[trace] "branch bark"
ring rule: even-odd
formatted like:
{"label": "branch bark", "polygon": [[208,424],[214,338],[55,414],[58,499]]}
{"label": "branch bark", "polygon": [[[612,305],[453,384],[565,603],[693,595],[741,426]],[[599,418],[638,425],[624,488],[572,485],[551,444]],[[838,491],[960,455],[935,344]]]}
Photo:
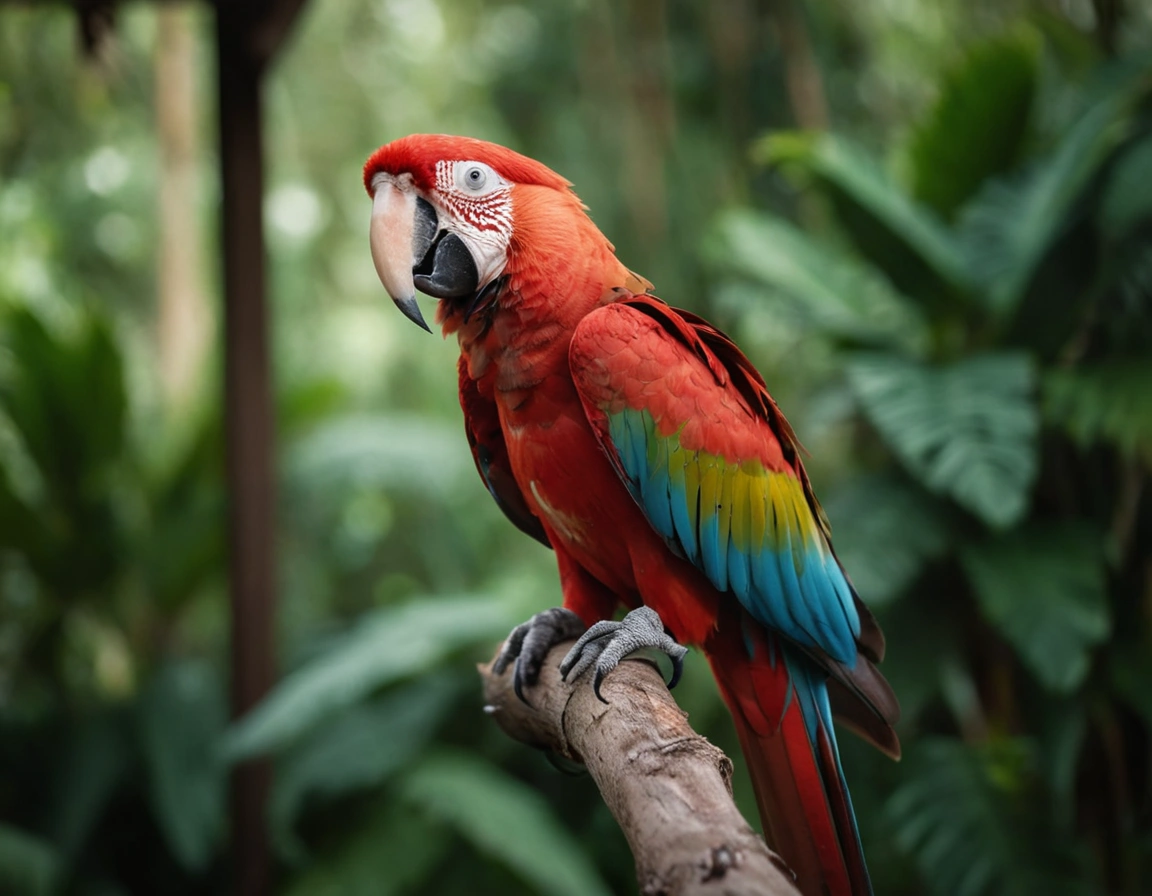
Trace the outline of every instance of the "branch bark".
{"label": "branch bark", "polygon": [[669,693],[658,671],[646,661],[625,661],[605,679],[601,691],[608,703],[597,701],[586,675],[572,684],[561,681],[557,667],[572,642],[555,646],[545,661],[539,683],[527,692],[531,707],[520,701],[512,691],[511,672],[495,677],[490,664],[479,667],[489,710],[502,729],[515,739],[585,764],[627,839],[635,857],[640,893],[650,896],[799,896],[790,872],[740,814],[732,799],[730,784],[732,764],[722,751],[694,732]]}

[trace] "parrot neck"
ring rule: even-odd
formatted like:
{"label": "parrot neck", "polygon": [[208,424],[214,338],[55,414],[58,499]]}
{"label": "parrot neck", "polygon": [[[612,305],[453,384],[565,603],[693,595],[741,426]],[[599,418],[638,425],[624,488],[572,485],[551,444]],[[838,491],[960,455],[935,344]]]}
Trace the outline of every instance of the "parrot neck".
{"label": "parrot neck", "polygon": [[628,270],[616,257],[612,245],[593,223],[574,194],[538,187],[517,186],[514,192],[514,229],[505,270],[506,286],[491,317],[485,321],[474,320],[458,327],[457,334],[473,380],[489,380],[513,407],[524,405],[535,388],[545,382],[569,381],[568,346],[577,325],[589,312],[616,299],[615,289],[643,292],[652,285]]}
{"label": "parrot neck", "polygon": [[509,279],[509,306],[520,305],[537,321],[549,320],[561,325],[570,332],[586,314],[603,303],[604,296],[614,288],[626,286],[630,273],[616,257],[614,248],[588,216],[580,200],[571,192],[532,187],[518,187],[514,194],[513,216],[514,228],[505,272]]}

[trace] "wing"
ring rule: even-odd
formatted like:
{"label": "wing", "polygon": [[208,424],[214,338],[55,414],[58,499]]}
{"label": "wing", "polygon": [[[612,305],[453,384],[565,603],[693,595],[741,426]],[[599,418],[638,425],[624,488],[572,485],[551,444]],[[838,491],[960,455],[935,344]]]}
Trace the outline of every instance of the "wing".
{"label": "wing", "polygon": [[468,373],[466,361],[462,356],[458,364],[460,401],[464,414],[466,434],[480,476],[501,510],[519,529],[547,546],[552,547],[538,518],[531,512],[513,475],[496,407],[492,401],[481,394],[475,381]]}
{"label": "wing", "polygon": [[670,548],[696,565],[718,590],[732,592],[755,620],[780,632],[830,666],[855,668],[858,652],[875,661],[883,654],[883,635],[849,583],[832,551],[826,520],[814,496],[799,457],[797,440],[754,367],[725,335],[694,315],[671,308],[652,296],[635,296],[600,308],[581,321],[572,341],[569,363],[589,421],[625,484]]}

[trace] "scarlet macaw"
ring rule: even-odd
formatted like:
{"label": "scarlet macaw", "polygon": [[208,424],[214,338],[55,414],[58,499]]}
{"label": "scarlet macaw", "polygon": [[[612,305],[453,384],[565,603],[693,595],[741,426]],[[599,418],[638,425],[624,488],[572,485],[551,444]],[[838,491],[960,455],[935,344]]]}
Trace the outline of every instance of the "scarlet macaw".
{"label": "scarlet macaw", "polygon": [[[807,894],[863,894],[871,889],[833,731],[832,712],[884,752],[898,757],[897,701],[875,666],[885,652],[883,634],[846,577],[831,547],[829,528],[801,462],[798,441],[755,369],[727,336],[694,314],[672,308],[650,294],[651,283],[624,267],[565,179],[538,162],[491,143],[463,137],[415,134],[380,147],[364,165],[364,184],[373,201],[369,243],[383,287],[406,316],[427,329],[416,302],[415,288],[438,299],[437,322],[460,342],[459,385],[466,431],[481,478],[512,523],[556,550],[565,607],[539,614],[509,637],[499,667],[516,657],[516,691],[534,682],[543,656],[555,642],[593,625],[564,664],[565,673],[596,665],[595,686],[621,655],[644,643],[665,650],[678,662],[684,650],[668,637],[703,648],[734,719],[769,836]],[[636,609],[620,623],[609,622],[620,605]]]}

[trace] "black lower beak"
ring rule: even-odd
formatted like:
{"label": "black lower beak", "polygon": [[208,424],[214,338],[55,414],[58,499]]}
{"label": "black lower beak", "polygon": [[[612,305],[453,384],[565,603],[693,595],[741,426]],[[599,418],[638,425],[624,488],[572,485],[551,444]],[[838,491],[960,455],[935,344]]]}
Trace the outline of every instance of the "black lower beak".
{"label": "black lower beak", "polygon": [[479,275],[474,259],[464,242],[455,234],[441,231],[417,268],[413,272],[414,285],[422,292],[439,299],[459,298],[475,294],[479,284]]}

